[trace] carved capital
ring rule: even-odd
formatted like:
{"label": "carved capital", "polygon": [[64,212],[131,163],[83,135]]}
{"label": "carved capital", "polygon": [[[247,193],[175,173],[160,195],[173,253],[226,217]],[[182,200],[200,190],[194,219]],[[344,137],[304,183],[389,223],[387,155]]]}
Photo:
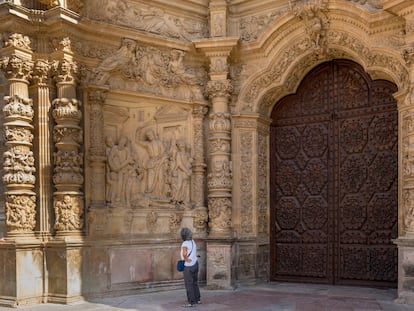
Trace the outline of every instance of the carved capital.
{"label": "carved capital", "polygon": [[6,78],[10,80],[13,79],[22,80],[27,83],[31,77],[32,70],[34,65],[33,61],[23,59],[16,55],[13,55],[9,57],[5,57],[1,59],[0,66]]}
{"label": "carved capital", "polygon": [[230,97],[233,91],[233,86],[231,80],[227,79],[228,80],[220,80],[210,81],[207,83],[206,90],[207,93],[210,98],[221,97]]}
{"label": "carved capital", "polygon": [[53,72],[54,80],[58,83],[71,83],[75,84],[77,82],[78,68],[77,63],[73,61],[67,59],[63,59],[59,61],[54,61],[53,66]]}
{"label": "carved capital", "polygon": [[47,60],[39,59],[40,60],[36,60],[34,65],[32,79],[33,83],[38,85],[41,84],[46,84],[49,82],[51,65],[50,64]]}

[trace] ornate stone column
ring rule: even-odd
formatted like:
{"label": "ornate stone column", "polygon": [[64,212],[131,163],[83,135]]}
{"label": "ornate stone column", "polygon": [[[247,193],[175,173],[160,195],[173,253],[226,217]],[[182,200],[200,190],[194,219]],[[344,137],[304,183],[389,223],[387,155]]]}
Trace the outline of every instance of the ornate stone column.
{"label": "ornate stone column", "polygon": [[52,138],[52,132],[53,128],[50,116],[51,104],[50,98],[51,94],[50,73],[51,66],[48,60],[42,59],[37,59],[34,64],[32,79],[32,84],[29,90],[34,103],[35,115],[34,123],[37,130],[37,134],[34,140],[34,151],[37,156],[36,167],[37,178],[36,189],[38,196],[37,228],[36,229],[38,235],[46,239],[50,237],[53,231],[52,225],[53,213],[52,195],[53,191],[52,182],[53,167],[52,158],[53,143]]}
{"label": "ornate stone column", "polygon": [[76,97],[76,82],[77,66],[70,55],[64,55],[61,59],[55,62],[55,77],[58,97],[52,101],[52,115],[56,124],[54,128],[53,135],[56,151],[53,156],[55,165],[53,179],[54,184],[57,190],[54,194],[54,199],[55,221],[54,228],[58,235],[75,236],[81,235],[83,230],[84,199],[81,190],[83,183],[83,155],[80,151],[80,148],[83,143],[83,133],[80,123],[82,116],[81,107],[81,103]]}
{"label": "ornate stone column", "polygon": [[3,180],[6,187],[5,202],[7,237],[17,237],[32,236],[36,223],[35,219],[36,209],[36,195],[34,191],[35,179],[34,173],[35,169],[34,155],[32,150],[33,134],[33,121],[34,113],[32,100],[28,96],[28,88],[33,66],[32,57],[28,38],[18,34],[12,34],[6,47],[1,52],[4,56],[1,60],[1,67],[9,83],[9,96],[4,96],[5,104],[3,110],[5,122],[3,126],[5,131],[6,149],[3,155],[3,167],[4,171]]}
{"label": "ornate stone column", "polygon": [[63,38],[59,45],[61,49],[51,54],[54,60],[53,67],[53,78],[56,83],[57,97],[52,102],[52,116],[55,122],[53,130],[53,140],[55,148],[53,155],[54,170],[53,175],[53,183],[56,189],[53,195],[53,206],[55,213],[55,219],[54,228],[56,232],[55,239],[48,242],[46,248],[48,279],[48,302],[69,303],[82,299],[82,270],[84,223],[84,196],[82,190],[84,180],[83,173],[83,130],[81,126],[82,112],[81,102],[77,96],[77,80],[78,68],[71,49],[71,43],[69,38]]}
{"label": "ornate stone column", "polygon": [[192,165],[192,172],[191,199],[195,204],[195,209],[193,212],[193,227],[195,231],[195,235],[199,237],[205,237],[207,234],[207,227],[208,213],[207,209],[204,205],[205,199],[204,195],[205,183],[205,175],[206,166],[204,152],[204,118],[208,110],[207,107],[200,105],[195,105],[192,112],[193,118],[193,129],[194,133],[193,138],[194,157]]}
{"label": "ornate stone column", "polygon": [[209,116],[209,135],[208,174],[207,179],[209,223],[210,232],[207,242],[207,286],[214,288],[231,288],[233,281],[232,263],[233,255],[232,206],[232,178],[231,147],[231,116],[228,102],[233,89],[232,83],[228,78],[229,73],[228,66],[228,58],[232,49],[238,43],[238,38],[227,37],[227,4],[225,0],[211,0],[210,5],[210,31],[212,38],[193,42],[196,47],[204,52],[210,61],[209,81],[206,90],[211,103],[211,108]]}
{"label": "ornate stone column", "polygon": [[9,95],[5,96],[3,112],[4,117],[5,151],[3,155],[3,182],[5,186],[6,237],[5,241],[0,241],[0,282],[0,304],[16,307],[18,305],[37,303],[42,301],[44,279],[43,254],[43,249],[40,241],[34,237],[34,231],[36,224],[36,195],[33,190],[35,186],[35,156],[32,149],[33,145],[33,124],[34,112],[32,99],[29,98],[29,83],[33,68],[32,53],[29,38],[20,34],[15,33],[3,38],[5,46],[0,52],[0,66],[9,84]]}

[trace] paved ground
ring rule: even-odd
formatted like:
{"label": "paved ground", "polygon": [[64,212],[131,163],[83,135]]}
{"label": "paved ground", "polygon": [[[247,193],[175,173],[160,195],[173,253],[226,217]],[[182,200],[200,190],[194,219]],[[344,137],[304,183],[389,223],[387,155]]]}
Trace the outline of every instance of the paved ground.
{"label": "paved ground", "polygon": [[[45,311],[95,311],[99,310],[108,311],[160,311],[169,310],[174,311],[178,310],[219,311],[294,311],[298,310],[309,311],[372,311],[376,310],[395,311],[403,311],[414,310],[414,306],[403,305],[395,303],[396,289],[380,289],[353,287],[319,285],[309,284],[279,283],[271,283],[239,288],[234,290],[211,290],[201,289],[202,303],[194,308],[183,308],[182,306],[185,302],[185,290],[177,290],[101,299],[69,305],[46,304],[23,308],[18,310]],[[0,311],[10,311],[15,309],[0,307]]]}

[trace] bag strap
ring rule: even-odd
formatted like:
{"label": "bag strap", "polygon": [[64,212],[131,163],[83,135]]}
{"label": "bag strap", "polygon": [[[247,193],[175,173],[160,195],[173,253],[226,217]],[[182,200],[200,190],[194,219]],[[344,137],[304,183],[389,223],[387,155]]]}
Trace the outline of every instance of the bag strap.
{"label": "bag strap", "polygon": [[193,240],[191,241],[192,243],[192,249],[188,255],[188,258],[191,254],[193,249]]}

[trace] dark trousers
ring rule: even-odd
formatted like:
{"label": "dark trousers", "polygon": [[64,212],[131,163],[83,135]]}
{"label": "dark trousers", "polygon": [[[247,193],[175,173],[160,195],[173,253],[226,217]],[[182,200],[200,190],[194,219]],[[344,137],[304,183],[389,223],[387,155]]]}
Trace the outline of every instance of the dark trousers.
{"label": "dark trousers", "polygon": [[184,279],[186,290],[187,295],[188,303],[192,304],[196,304],[200,299],[200,292],[198,284],[198,273],[199,269],[198,262],[194,265],[189,267],[186,266],[184,269]]}

